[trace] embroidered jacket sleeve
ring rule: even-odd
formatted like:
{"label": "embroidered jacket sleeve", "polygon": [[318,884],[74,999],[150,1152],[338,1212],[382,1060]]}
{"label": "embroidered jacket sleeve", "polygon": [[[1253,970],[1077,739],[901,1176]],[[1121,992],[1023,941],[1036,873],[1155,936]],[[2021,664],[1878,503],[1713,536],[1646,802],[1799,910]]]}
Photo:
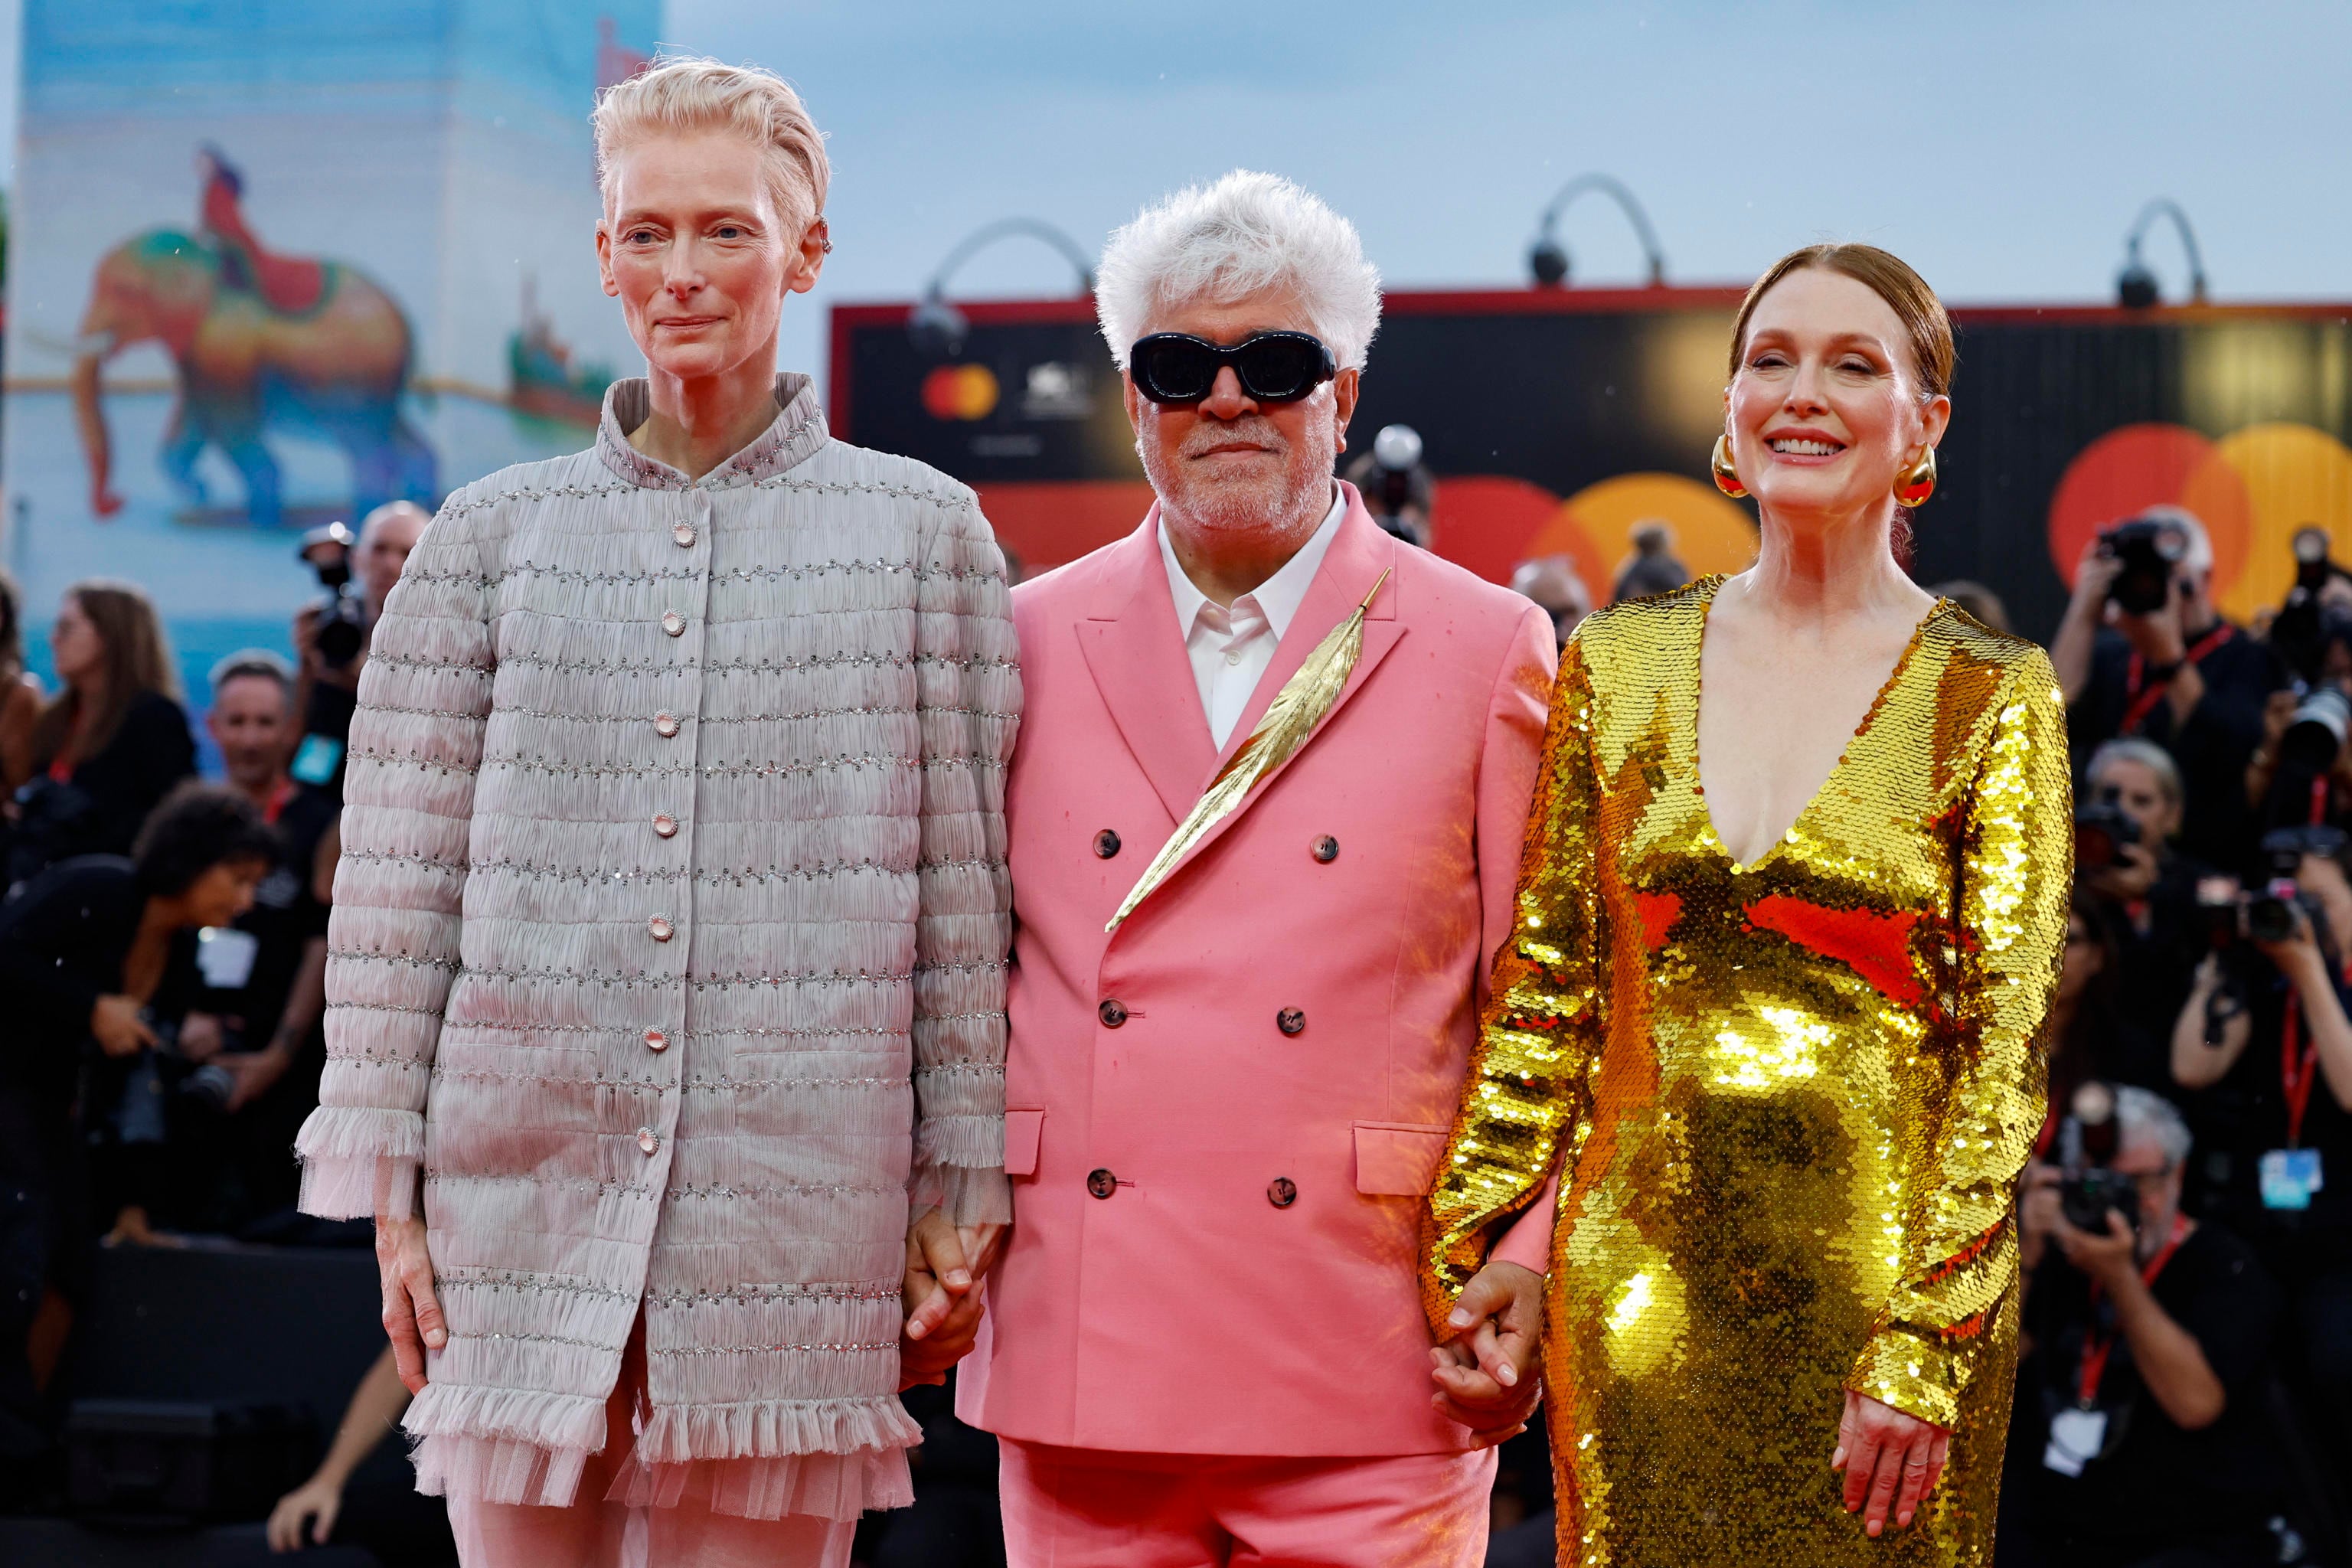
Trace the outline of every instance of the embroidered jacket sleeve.
{"label": "embroidered jacket sleeve", "polygon": [[917,670],[922,754],[921,844],[912,1035],[917,1124],[911,1194],[917,1208],[940,1207],[958,1225],[1011,1220],[1010,1189],[1003,1170],[1006,986],[1012,903],[1004,817],[1004,784],[1022,706],[1016,643],[1003,555],[969,491],[960,491],[925,529],[918,559]]}
{"label": "embroidered jacket sleeve", "polygon": [[2046,1067],[2038,1038],[2058,976],[2072,876],[2072,818],[2064,709],[2048,658],[2036,649],[2008,678],[1962,823],[1954,949],[1956,973],[1940,1104],[1923,1181],[1910,1194],[1899,1279],[1848,1380],[1849,1386],[1942,1427],[1957,1424],[1960,1397],[1992,1337],[1987,1329],[2018,1283],[2013,1190],[2044,1118]]}
{"label": "embroidered jacket sleeve", "polygon": [[327,971],[326,1063],[318,1107],[303,1127],[296,1147],[304,1163],[301,1207],[333,1217],[414,1214],[425,1143],[424,1109],[445,1007],[459,963],[460,904],[467,879],[470,818],[491,698],[494,657],[488,615],[490,585],[476,542],[479,516],[464,510],[462,490],[421,537],[373,631],[352,726]]}

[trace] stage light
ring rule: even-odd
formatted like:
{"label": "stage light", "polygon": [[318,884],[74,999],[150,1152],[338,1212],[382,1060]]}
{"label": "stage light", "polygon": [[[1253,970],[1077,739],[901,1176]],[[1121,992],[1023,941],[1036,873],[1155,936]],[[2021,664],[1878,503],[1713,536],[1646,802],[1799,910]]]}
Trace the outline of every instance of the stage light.
{"label": "stage light", "polygon": [[2190,303],[2201,304],[2207,301],[2207,281],[2200,252],[2184,209],[2168,198],[2156,198],[2146,205],[2127,233],[2126,258],[2117,277],[2117,302],[2126,309],[2143,310],[2161,302],[2158,279],[2142,258],[2141,249],[2146,234],[2158,216],[2168,217],[2179,237],[2190,268]]}
{"label": "stage light", "polygon": [[1663,252],[1644,210],[1627,187],[1609,175],[1593,173],[1581,175],[1564,185],[1543,212],[1538,237],[1528,253],[1528,266],[1536,288],[1559,288],[1566,285],[1571,269],[1570,255],[1558,236],[1559,225],[1568,206],[1585,193],[1597,190],[1611,197],[1626,216],[1643,247],[1649,268],[1649,286],[1664,287],[1665,266]]}
{"label": "stage light", "polygon": [[1070,260],[1076,272],[1080,297],[1092,294],[1094,283],[1090,262],[1085,252],[1064,231],[1040,220],[1013,216],[986,226],[966,237],[944,259],[925,289],[923,298],[910,311],[907,328],[917,349],[929,358],[949,359],[961,353],[969,331],[969,320],[946,299],[946,289],[953,273],[974,255],[999,239],[1023,235],[1039,239]]}

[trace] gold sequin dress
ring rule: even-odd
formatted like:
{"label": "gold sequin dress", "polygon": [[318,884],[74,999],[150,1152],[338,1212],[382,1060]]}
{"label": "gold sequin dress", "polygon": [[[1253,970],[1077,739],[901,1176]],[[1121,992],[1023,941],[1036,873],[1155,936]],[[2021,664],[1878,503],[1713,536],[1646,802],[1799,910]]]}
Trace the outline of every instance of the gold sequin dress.
{"label": "gold sequin dress", "polygon": [[[1521,874],[1518,936],[1498,954],[1492,1002],[1428,1218],[1425,1298],[1438,1323],[1490,1242],[1566,1156],[1550,1275],[1545,1368],[1559,1491],[1560,1563],[1591,1568],[1989,1563],[2018,1331],[2013,1187],[2043,1116],[2044,1065],[2038,1040],[2062,948],[2071,866],[2069,775],[2063,701],[2045,654],[1941,602],[1926,616],[1833,771],[1790,831],[1753,865],[1735,864],[1712,827],[1700,788],[1696,734],[1701,640],[1718,578],[1591,616],[1563,655]],[[1846,1386],[1953,1430],[1945,1481],[1911,1529],[1868,1541],[1829,1467]]]}

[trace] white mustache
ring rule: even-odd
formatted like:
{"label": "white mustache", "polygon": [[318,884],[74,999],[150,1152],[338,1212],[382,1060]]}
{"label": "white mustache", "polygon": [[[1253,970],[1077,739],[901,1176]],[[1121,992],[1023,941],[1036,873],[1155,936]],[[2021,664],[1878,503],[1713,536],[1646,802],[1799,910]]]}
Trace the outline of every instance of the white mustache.
{"label": "white mustache", "polygon": [[1247,419],[1200,430],[1185,443],[1179,455],[1185,457],[1200,455],[1215,447],[1237,441],[1261,445],[1276,453],[1286,451],[1288,447],[1270,420],[1258,416]]}

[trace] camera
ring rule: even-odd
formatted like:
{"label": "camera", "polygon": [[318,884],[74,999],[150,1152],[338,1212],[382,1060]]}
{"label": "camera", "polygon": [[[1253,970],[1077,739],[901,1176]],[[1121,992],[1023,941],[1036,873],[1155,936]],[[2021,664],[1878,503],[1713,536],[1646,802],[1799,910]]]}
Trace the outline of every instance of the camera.
{"label": "camera", "polygon": [[2059,1185],[2061,1210],[2068,1225],[2094,1236],[2108,1235],[2108,1214],[2118,1213],[2136,1232],[2138,1219],[2138,1195],[2135,1178],[2110,1168],[2122,1141],[2114,1089],[2105,1082],[2095,1080],[2084,1083],[2074,1093],[2061,1134],[2063,1173]]}
{"label": "camera", "polygon": [[2111,866],[2120,858],[2120,850],[2141,841],[2140,825],[2112,798],[2098,798],[2077,806],[2074,813],[2075,862],[2078,868],[2096,871]]}
{"label": "camera", "polygon": [[2244,900],[2243,933],[2255,942],[2276,942],[2292,940],[2300,923],[2309,923],[2315,941],[2326,943],[2328,934],[2324,910],[2314,897],[2301,889],[2295,878],[2305,855],[2335,856],[2342,852],[2347,836],[2339,829],[2323,825],[2278,828],[2265,835],[2261,847],[2270,872],[2261,889]]}
{"label": "camera", "polygon": [[1370,468],[1358,476],[1358,482],[1375,523],[1391,536],[1418,545],[1426,545],[1426,520],[1431,505],[1433,485],[1423,465],[1424,444],[1415,428],[1402,424],[1391,424],[1380,429],[1372,446]]}
{"label": "camera", "polygon": [[2295,579],[2271,626],[2270,642],[2291,669],[2305,682],[2318,682],[2326,672],[2330,649],[2339,644],[2352,647],[2352,611],[2322,602],[2323,592],[2333,580],[2352,576],[2330,559],[2331,539],[2326,530],[2307,525],[2295,533],[2293,545],[2296,564]]}
{"label": "camera", "polygon": [[2143,616],[2163,608],[2170,599],[2175,571],[2186,557],[2189,543],[2179,526],[2160,518],[2137,517],[2117,523],[2097,535],[2100,553],[2120,563],[2120,570],[2109,588],[2109,598],[2125,613]]}
{"label": "camera", "polygon": [[356,541],[349,529],[340,521],[331,521],[304,533],[297,557],[312,569],[327,596],[319,610],[314,639],[318,658],[328,668],[340,669],[350,666],[364,647],[367,619],[364,601],[352,578],[352,552]]}

